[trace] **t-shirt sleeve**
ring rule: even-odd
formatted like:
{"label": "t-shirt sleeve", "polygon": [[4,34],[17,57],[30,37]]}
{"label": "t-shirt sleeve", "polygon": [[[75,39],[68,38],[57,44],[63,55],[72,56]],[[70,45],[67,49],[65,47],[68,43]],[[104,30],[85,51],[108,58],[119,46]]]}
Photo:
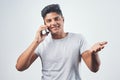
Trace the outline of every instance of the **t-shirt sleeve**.
{"label": "t-shirt sleeve", "polygon": [[39,57],[40,56],[42,52],[41,53],[42,49],[42,44],[39,44],[35,51],[35,55],[36,53]]}
{"label": "t-shirt sleeve", "polygon": [[84,36],[81,36],[80,47],[80,54],[81,54],[85,51],[89,49],[90,47],[87,41]]}
{"label": "t-shirt sleeve", "polygon": [[39,56],[40,55],[39,48],[38,46],[35,51],[35,55],[36,54]]}

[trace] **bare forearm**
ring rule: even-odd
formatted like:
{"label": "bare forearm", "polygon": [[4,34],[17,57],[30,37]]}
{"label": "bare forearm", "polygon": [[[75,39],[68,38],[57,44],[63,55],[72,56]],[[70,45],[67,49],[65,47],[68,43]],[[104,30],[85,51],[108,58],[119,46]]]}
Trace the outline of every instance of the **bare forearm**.
{"label": "bare forearm", "polygon": [[38,57],[34,52],[38,45],[44,40],[47,35],[47,34],[42,35],[41,32],[43,30],[47,29],[47,26],[45,25],[43,25],[39,27],[36,33],[35,38],[33,42],[31,44],[20,56],[17,61],[17,62],[16,66],[17,70],[22,71],[28,68],[37,57]]}
{"label": "bare forearm", "polygon": [[91,53],[91,69],[93,72],[97,72],[99,69],[100,64],[100,60],[98,54],[99,53]]}
{"label": "bare forearm", "polygon": [[93,53],[89,50],[85,51],[82,55],[83,60],[84,60],[88,67],[91,71],[96,72],[98,71],[100,65],[100,61],[99,57],[97,53]]}
{"label": "bare forearm", "polygon": [[34,52],[36,48],[39,44],[38,45],[37,41],[33,41],[29,47],[20,55],[17,61],[16,68],[19,70],[23,70],[29,67],[32,55]]}
{"label": "bare forearm", "polygon": [[100,60],[98,54],[98,52],[102,50],[107,43],[106,41],[102,41],[104,42],[99,42],[94,44],[90,49],[85,51],[84,53],[83,51],[82,57],[89,69],[94,72],[97,72],[99,68],[100,64]]}

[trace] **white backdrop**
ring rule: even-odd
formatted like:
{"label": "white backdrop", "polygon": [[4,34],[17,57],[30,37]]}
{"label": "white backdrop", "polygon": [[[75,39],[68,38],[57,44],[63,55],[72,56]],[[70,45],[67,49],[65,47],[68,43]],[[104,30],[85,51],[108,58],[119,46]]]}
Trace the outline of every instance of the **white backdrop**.
{"label": "white backdrop", "polygon": [[34,62],[30,68],[23,72],[18,72],[15,68],[16,61],[19,55],[27,48],[34,38],[37,28],[44,23],[43,22],[40,12],[42,8],[48,4],[55,3],[56,3],[60,4],[63,14],[65,18],[65,31],[73,32],[77,33],[81,33],[86,37],[88,41],[91,45],[99,41],[108,41],[108,44],[100,53],[101,64],[100,69],[97,73],[93,73],[88,69],[84,63],[84,62],[81,63],[80,72],[81,76],[83,80],[120,80],[120,75],[119,77],[120,69],[120,64],[119,59],[120,55],[119,51],[120,43],[120,31],[119,33],[120,27],[120,0],[63,0],[65,1],[59,0],[9,0],[0,0],[0,79],[3,80],[41,80],[41,63],[40,59],[38,59]]}

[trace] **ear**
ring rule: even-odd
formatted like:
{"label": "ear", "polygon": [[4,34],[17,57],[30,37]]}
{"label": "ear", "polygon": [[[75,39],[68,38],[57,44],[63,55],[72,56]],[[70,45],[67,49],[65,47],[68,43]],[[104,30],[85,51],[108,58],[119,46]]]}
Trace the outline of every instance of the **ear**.
{"label": "ear", "polygon": [[44,23],[45,26],[46,24],[45,19],[43,19]]}
{"label": "ear", "polygon": [[64,21],[64,17],[62,17],[63,19],[63,23]]}

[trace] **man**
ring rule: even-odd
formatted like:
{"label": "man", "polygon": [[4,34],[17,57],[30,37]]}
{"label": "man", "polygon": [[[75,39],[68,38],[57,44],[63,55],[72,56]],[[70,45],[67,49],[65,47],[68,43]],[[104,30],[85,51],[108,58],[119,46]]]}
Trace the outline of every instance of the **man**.
{"label": "man", "polygon": [[[81,62],[81,58],[82,58],[90,70],[94,72],[97,72],[99,68],[100,64],[100,62],[98,54],[99,51],[104,48],[104,46],[108,43],[106,42],[100,42],[96,43],[90,48],[87,47],[87,43],[83,36],[81,34],[77,34],[68,32],[64,32],[64,18],[61,10],[58,4],[52,4],[47,6],[42,10],[42,14],[41,12],[44,21],[44,25],[40,26],[36,33],[36,34],[35,38],[31,44],[20,56],[17,61],[16,68],[20,71],[26,70],[38,57],[40,57],[42,62],[42,74],[43,72],[42,80],[81,80],[80,76],[79,75],[79,63]],[[47,29],[49,30],[49,34],[42,34],[42,31]]]}

